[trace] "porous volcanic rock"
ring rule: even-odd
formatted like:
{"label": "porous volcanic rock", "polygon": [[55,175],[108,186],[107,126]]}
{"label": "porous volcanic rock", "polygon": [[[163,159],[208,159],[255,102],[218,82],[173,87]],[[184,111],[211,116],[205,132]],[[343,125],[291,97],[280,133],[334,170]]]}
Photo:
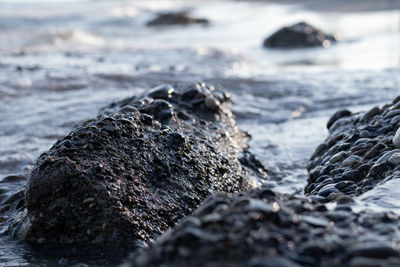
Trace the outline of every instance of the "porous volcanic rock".
{"label": "porous volcanic rock", "polygon": [[367,112],[354,114],[347,110],[337,111],[328,122],[329,135],[325,142],[317,147],[308,164],[309,176],[305,192],[309,195],[317,195],[328,200],[336,198],[342,194],[351,195],[359,195],[369,190],[379,183],[395,178],[400,178],[400,150],[396,145],[396,133],[400,126],[400,96],[391,103],[380,107],[375,107]]}
{"label": "porous volcanic rock", "polygon": [[279,266],[291,267],[302,266],[400,266],[398,239],[399,216],[392,213],[354,212],[349,204],[337,205],[335,209],[330,209],[325,205],[311,200],[303,196],[294,196],[278,194],[268,189],[260,188],[244,193],[212,196],[194,212],[192,216],[185,218],[174,228],[166,233],[148,249],[141,249],[132,254],[124,267],[133,266],[264,266],[272,267]]}
{"label": "porous volcanic rock", "polygon": [[289,49],[296,48],[319,47],[329,47],[332,43],[337,41],[335,36],[324,33],[318,29],[304,22],[301,22],[296,24],[280,29],[269,37],[265,39],[263,43],[264,47],[272,48]]}
{"label": "porous volcanic rock", "polygon": [[179,12],[177,13],[161,13],[155,18],[147,23],[147,26],[152,26],[173,25],[180,25],[199,24],[207,24],[210,22],[206,19],[202,18],[191,18],[187,12]]}
{"label": "porous volcanic rock", "polygon": [[[26,188],[26,205],[30,224],[26,232],[26,240],[34,244],[54,245],[77,244],[109,244],[113,246],[130,247],[144,246],[177,222],[180,218],[191,213],[206,197],[215,192],[233,192],[247,190],[252,187],[245,164],[250,158],[246,142],[249,137],[238,129],[230,109],[231,104],[229,94],[225,91],[201,83],[175,88],[165,84],[151,90],[144,96],[131,98],[115,103],[104,109],[102,115],[83,123],[64,138],[56,142],[50,150],[39,157],[30,173]],[[261,165],[251,164],[258,167],[250,172],[254,174],[266,175]]]}

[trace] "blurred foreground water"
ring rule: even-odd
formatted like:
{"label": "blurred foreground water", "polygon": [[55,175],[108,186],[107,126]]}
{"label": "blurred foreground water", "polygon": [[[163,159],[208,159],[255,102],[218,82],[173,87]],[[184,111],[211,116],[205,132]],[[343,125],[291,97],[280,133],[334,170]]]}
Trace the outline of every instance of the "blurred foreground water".
{"label": "blurred foreground water", "polygon": [[[261,160],[270,172],[269,184],[280,192],[301,193],[307,179],[306,163],[316,146],[327,136],[326,123],[330,115],[340,108],[347,108],[353,111],[362,111],[391,100],[400,93],[400,10],[388,10],[353,12],[332,9],[322,12],[305,8],[297,4],[279,4],[268,2],[220,1],[15,1],[0,1],[0,180],[9,174],[27,173],[35,158],[50,147],[57,139],[65,135],[81,121],[96,115],[99,109],[113,101],[136,94],[161,83],[173,84],[182,81],[207,81],[225,86],[231,93],[234,103],[233,108],[241,128],[252,134],[251,149]],[[262,40],[281,27],[299,21],[306,21],[327,32],[340,35],[340,42],[327,49],[322,48],[287,50],[270,50],[262,48]],[[23,244],[0,236],[0,265],[65,264],[62,259],[39,259]],[[395,180],[374,189],[359,198],[359,207],[400,212],[398,192],[400,181]],[[189,10],[194,16],[208,18],[211,23],[207,26],[200,25],[147,28],[144,24],[162,10]],[[10,194],[24,188],[24,182],[12,186],[0,184],[0,189]],[[4,226],[0,220],[0,232]]]}

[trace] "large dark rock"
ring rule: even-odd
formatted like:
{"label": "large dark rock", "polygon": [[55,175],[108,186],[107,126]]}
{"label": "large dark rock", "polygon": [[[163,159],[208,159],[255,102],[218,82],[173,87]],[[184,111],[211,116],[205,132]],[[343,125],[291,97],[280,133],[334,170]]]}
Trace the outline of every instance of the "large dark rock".
{"label": "large dark rock", "polygon": [[326,34],[314,27],[304,22],[300,22],[291,26],[285,27],[276,32],[266,39],[265,39],[263,43],[264,47],[272,48],[289,49],[294,48],[321,47],[329,47],[331,43],[336,42],[336,38],[332,35]]}
{"label": "large dark rock", "polygon": [[400,178],[400,139],[395,139],[396,134],[400,138],[400,131],[396,133],[400,126],[400,96],[392,102],[382,107],[375,107],[364,113],[351,114],[348,110],[336,112],[328,122],[329,135],[325,142],[317,147],[308,164],[309,176],[305,192],[310,195],[319,195],[329,200],[337,197],[341,194],[358,195],[372,188],[378,183],[395,178]]}
{"label": "large dark rock", "polygon": [[210,22],[206,19],[202,18],[191,18],[187,12],[179,12],[177,13],[162,13],[160,14],[155,18],[147,23],[148,26],[152,26],[171,25],[180,25],[199,24],[207,24]]}
{"label": "large dark rock", "polygon": [[252,183],[247,177],[252,174],[266,175],[262,167],[252,170],[250,174],[245,166],[248,155],[246,140],[247,136],[239,130],[231,113],[229,94],[222,90],[202,84],[197,84],[175,90],[167,85],[155,88],[142,97],[133,97],[111,105],[103,110],[103,114],[94,119],[86,121],[64,138],[56,142],[50,150],[39,157],[30,174],[26,188],[26,203],[29,225],[26,229],[26,240],[32,243],[38,243],[51,246],[71,244],[109,244],[120,247],[129,247],[144,246],[176,223],[180,218],[191,213],[206,197],[215,192],[233,192],[247,190],[252,187]]}
{"label": "large dark rock", "polygon": [[274,266],[400,266],[399,249],[397,241],[397,230],[400,225],[398,215],[391,213],[354,212],[349,205],[339,205],[330,210],[324,205],[301,196],[281,195],[267,189],[256,189],[247,193],[230,195],[219,195],[211,197],[194,212],[193,216],[185,218],[172,230],[165,234],[149,249],[136,251],[124,267],[133,266]]}

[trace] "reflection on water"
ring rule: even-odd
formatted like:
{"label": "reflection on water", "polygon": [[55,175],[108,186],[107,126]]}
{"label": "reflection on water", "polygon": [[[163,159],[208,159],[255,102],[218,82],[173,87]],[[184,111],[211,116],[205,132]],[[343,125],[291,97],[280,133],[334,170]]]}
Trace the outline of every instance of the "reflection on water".
{"label": "reflection on water", "polygon": [[[115,100],[127,97],[159,84],[203,80],[222,85],[230,90],[234,102],[233,109],[240,126],[252,135],[251,148],[269,170],[270,176],[269,184],[277,190],[290,193],[301,192],[307,177],[305,165],[314,148],[327,136],[325,124],[331,114],[340,108],[348,108],[354,111],[367,109],[371,106],[389,101],[400,91],[400,15],[398,10],[389,10],[357,12],[318,12],[316,4],[312,11],[297,5],[266,2],[230,1],[161,1],[24,1],[0,1],[0,179],[10,174],[27,173],[35,158],[82,120],[95,116],[100,108]],[[305,20],[329,33],[339,34],[341,41],[330,48],[301,49],[288,51],[262,49],[262,40],[282,26]],[[149,28],[144,26],[159,10],[190,10],[194,16],[208,18],[211,22],[210,26],[167,27]],[[14,265],[37,262],[50,264],[49,261],[36,259],[23,244],[1,237],[0,265]],[[387,208],[400,211],[394,188],[400,188],[396,179],[360,197],[360,203],[371,203],[367,208]],[[23,190],[23,183],[13,186],[4,182],[0,187],[0,206],[5,198],[2,193]],[[0,223],[0,232],[6,227]]]}

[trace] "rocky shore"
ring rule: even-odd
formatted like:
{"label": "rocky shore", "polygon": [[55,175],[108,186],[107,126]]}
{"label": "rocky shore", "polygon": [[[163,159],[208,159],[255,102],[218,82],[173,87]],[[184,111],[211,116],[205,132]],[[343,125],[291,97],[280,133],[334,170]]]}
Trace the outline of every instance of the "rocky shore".
{"label": "rocky shore", "polygon": [[[247,135],[239,130],[230,110],[230,97],[226,91],[201,83],[172,88],[168,85],[163,85],[153,89],[143,96],[130,98],[111,105],[103,110],[101,116],[83,123],[68,135],[57,142],[50,150],[39,157],[29,176],[26,188],[26,199],[27,217],[25,221],[25,238],[29,243],[50,246],[77,244],[110,244],[117,246],[132,248],[149,244],[156,237],[174,225],[180,219],[189,214],[209,195],[216,192],[236,192],[250,189],[252,181],[248,178],[250,174],[267,175],[261,166],[251,169],[246,166],[256,166],[254,159],[247,150]],[[249,158],[253,160],[252,164],[248,164]]]}
{"label": "rocky shore", "polygon": [[325,205],[300,195],[284,195],[262,188],[240,194],[212,196],[189,217],[182,220],[179,225],[160,238],[150,249],[136,251],[123,266],[252,266],[274,267],[279,266],[291,267],[300,266],[400,266],[398,239],[399,216],[391,213],[353,212],[351,204],[344,201],[331,210]]}
{"label": "rocky shore", "polygon": [[329,135],[325,142],[319,145],[312,156],[308,165],[309,174],[308,183],[305,189],[306,194],[315,195],[322,199],[331,200],[343,195],[359,195],[371,189],[379,183],[400,177],[400,134],[398,130],[400,126],[400,97],[396,97],[393,102],[382,107],[377,106],[364,113],[353,114],[347,110],[341,110],[335,113],[328,122]]}
{"label": "rocky shore", "polygon": [[[375,107],[364,113],[354,114],[347,110],[337,111],[328,122],[329,135],[325,142],[317,147],[308,164],[309,176],[304,195],[281,194],[266,186],[257,187],[253,178],[264,179],[267,174],[261,163],[248,150],[248,135],[238,129],[232,113],[229,92],[200,82],[196,84],[161,85],[140,96],[131,97],[103,108],[99,116],[83,123],[39,157],[28,178],[26,190],[6,197],[2,191],[1,219],[10,225],[5,233],[23,238],[31,244],[54,249],[67,246],[110,247],[133,252],[123,265],[128,266],[278,266],[400,266],[399,228],[399,215],[391,212],[375,212],[357,209],[353,198],[381,183],[399,176],[400,150],[400,97],[381,107]],[[24,176],[11,176],[1,182],[17,183],[26,181]]]}
{"label": "rocky shore", "polygon": [[[245,193],[216,195],[209,198],[191,216],[184,219],[175,227],[164,235],[147,250],[139,250],[132,254],[128,262],[123,266],[178,266],[190,263],[191,266],[364,266],[400,266],[399,227],[399,215],[391,212],[374,212],[367,210],[357,210],[355,202],[351,196],[361,194],[378,183],[398,177],[398,149],[400,145],[400,133],[398,129],[400,97],[396,97],[393,102],[382,107],[375,107],[368,112],[353,114],[347,110],[341,110],[334,114],[327,124],[330,134],[325,143],[319,146],[309,162],[310,178],[305,190],[310,197],[305,196],[281,194],[267,188],[253,189]],[[361,174],[349,176],[357,171]]]}

